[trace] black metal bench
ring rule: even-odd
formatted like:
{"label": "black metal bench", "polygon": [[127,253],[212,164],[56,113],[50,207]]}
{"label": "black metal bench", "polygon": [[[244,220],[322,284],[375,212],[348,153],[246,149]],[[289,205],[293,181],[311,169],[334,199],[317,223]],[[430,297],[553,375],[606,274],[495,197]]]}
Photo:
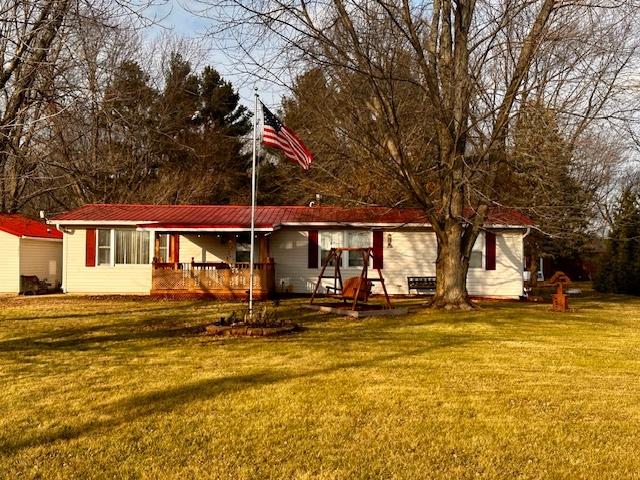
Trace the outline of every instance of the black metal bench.
{"label": "black metal bench", "polygon": [[436,287],[436,276],[409,276],[407,278],[408,286],[408,290],[410,294],[412,290],[416,290],[416,293],[435,293]]}

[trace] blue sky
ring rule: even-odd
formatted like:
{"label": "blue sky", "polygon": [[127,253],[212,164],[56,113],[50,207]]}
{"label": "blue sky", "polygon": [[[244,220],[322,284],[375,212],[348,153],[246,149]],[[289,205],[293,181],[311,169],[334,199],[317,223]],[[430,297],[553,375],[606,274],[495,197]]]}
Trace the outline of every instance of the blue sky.
{"label": "blue sky", "polygon": [[258,91],[263,102],[271,108],[277,107],[284,92],[283,88],[268,82],[239,71],[241,66],[235,64],[221,51],[213,47],[213,42],[207,42],[205,35],[208,28],[211,24],[211,20],[193,14],[190,10],[197,10],[198,5],[190,0],[169,0],[165,3],[155,5],[148,9],[148,17],[157,17],[159,24],[150,28],[149,37],[160,34],[164,31],[169,31],[181,37],[201,39],[207,44],[211,45],[209,52],[206,57],[206,63],[211,65],[219,71],[225,79],[229,80],[240,93],[242,103],[253,110],[254,106],[254,99],[253,94],[254,86],[258,86]]}
{"label": "blue sky", "polygon": [[163,27],[172,29],[178,34],[189,37],[198,36],[206,31],[208,20],[190,13],[185,7],[189,7],[193,3],[182,1],[170,0],[164,4],[155,5],[149,8],[150,15],[156,15],[161,21],[160,23]]}

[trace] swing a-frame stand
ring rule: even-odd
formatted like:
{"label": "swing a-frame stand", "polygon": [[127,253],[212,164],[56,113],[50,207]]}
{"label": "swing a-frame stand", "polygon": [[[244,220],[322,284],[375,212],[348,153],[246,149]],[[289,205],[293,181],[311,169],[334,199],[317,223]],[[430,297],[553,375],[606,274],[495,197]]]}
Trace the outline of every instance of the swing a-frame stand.
{"label": "swing a-frame stand", "polygon": [[[400,315],[408,313],[406,308],[392,308],[382,272],[380,268],[373,269],[377,272],[377,277],[369,277],[369,264],[374,265],[373,248],[332,248],[324,261],[308,307],[326,312],[337,313],[354,317],[384,315]],[[362,269],[359,276],[343,279],[341,270],[342,256],[343,252],[354,252],[362,258]],[[376,305],[368,305],[372,287],[374,283],[380,283],[384,294],[385,302],[384,306]],[[327,286],[323,298],[335,298],[343,301],[341,303],[323,304],[315,303],[324,279],[333,279],[333,286]]]}

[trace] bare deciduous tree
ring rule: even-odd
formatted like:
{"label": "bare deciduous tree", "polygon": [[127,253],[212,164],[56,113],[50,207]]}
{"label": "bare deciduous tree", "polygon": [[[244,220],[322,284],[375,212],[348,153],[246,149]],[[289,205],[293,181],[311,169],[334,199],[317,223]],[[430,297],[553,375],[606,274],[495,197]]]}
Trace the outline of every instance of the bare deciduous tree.
{"label": "bare deciduous tree", "polygon": [[[368,170],[401,186],[405,202],[420,205],[433,226],[438,241],[437,286],[434,305],[449,308],[471,308],[465,286],[471,250],[492,206],[500,205],[502,176],[517,169],[512,131],[522,107],[533,99],[553,111],[570,155],[595,121],[619,122],[633,105],[620,103],[628,75],[634,63],[637,45],[635,26],[637,7],[633,1],[499,0],[466,1],[352,0],[314,1],[250,0],[201,0],[214,22],[213,35],[228,45],[229,37],[256,67],[278,78],[277,67],[305,70],[318,67],[335,90],[343,93],[335,134],[361,149]],[[325,108],[319,104],[319,114],[333,116]],[[348,161],[358,163],[357,156]]]}
{"label": "bare deciduous tree", "polygon": [[[0,211],[17,211],[31,200],[67,185],[60,176],[51,168],[49,150],[46,140],[50,134],[52,122],[82,98],[87,91],[85,87],[95,85],[95,71],[79,72],[78,65],[80,57],[86,58],[101,48],[96,43],[105,37],[98,32],[108,30],[113,32],[140,27],[150,23],[142,14],[155,1],[123,0],[114,2],[107,0],[5,0],[0,6]],[[117,49],[121,46],[113,42],[110,47]]]}

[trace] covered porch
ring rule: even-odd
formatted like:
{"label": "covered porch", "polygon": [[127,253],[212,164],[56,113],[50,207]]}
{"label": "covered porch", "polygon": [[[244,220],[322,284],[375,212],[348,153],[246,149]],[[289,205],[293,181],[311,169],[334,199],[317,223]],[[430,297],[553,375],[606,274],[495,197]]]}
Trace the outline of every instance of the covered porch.
{"label": "covered porch", "polygon": [[[154,233],[154,252],[152,268],[152,295],[180,297],[203,296],[225,299],[247,300],[250,284],[250,233],[241,229],[236,231],[190,231],[172,232],[158,231]],[[268,299],[275,293],[275,264],[270,254],[269,231],[256,232],[254,259],[254,299]]]}

